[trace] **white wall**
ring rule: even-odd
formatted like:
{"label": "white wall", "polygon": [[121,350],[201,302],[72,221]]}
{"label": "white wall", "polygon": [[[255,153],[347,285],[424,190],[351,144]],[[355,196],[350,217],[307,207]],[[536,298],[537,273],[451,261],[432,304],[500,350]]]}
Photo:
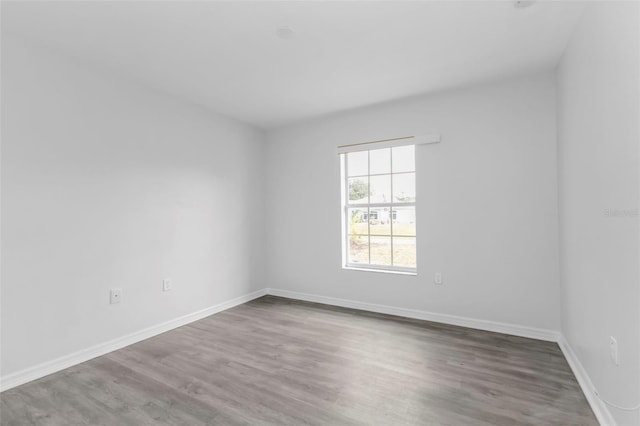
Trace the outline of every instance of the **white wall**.
{"label": "white wall", "polygon": [[[558,69],[558,121],[561,245],[562,331],[601,395],[612,402],[628,407],[640,403],[640,326],[638,197],[639,193],[638,155],[640,111],[639,24],[639,3],[595,2],[589,4],[568,46]],[[629,412],[609,408],[620,425],[640,425],[639,411]],[[616,336],[619,346],[620,365],[616,367],[609,357],[609,336]],[[606,210],[613,211],[607,218]]]}
{"label": "white wall", "polygon": [[[314,294],[553,330],[559,330],[559,285],[557,207],[557,179],[554,75],[550,72],[493,84],[453,91],[361,109],[269,132],[267,195],[267,267],[269,287]],[[442,133],[442,144],[417,147],[418,222],[418,276],[406,276],[341,269],[340,182],[339,162],[336,147],[341,144],[426,133]],[[433,285],[433,273],[443,272],[444,286]]]}
{"label": "white wall", "polygon": [[[261,277],[261,236],[263,134],[255,129],[110,75],[98,73],[60,57],[3,36],[2,45],[2,240],[1,375],[5,375],[210,306],[264,287]],[[109,287],[123,287],[123,299],[121,305],[109,305]],[[161,279],[171,276],[175,289],[161,294]]]}

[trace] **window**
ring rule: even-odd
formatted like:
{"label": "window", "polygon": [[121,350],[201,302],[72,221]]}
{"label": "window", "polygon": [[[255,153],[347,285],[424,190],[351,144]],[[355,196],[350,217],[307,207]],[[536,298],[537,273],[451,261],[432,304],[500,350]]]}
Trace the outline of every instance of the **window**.
{"label": "window", "polygon": [[358,268],[410,272],[416,272],[416,209],[415,144],[362,151],[341,153],[343,182],[344,266]]}

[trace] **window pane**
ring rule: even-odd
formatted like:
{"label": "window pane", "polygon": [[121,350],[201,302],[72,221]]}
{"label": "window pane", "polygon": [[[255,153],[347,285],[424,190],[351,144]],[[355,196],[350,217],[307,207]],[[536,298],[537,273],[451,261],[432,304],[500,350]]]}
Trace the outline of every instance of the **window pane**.
{"label": "window pane", "polygon": [[393,219],[393,236],[416,236],[416,228],[415,207],[394,207],[392,215]]}
{"label": "window pane", "polygon": [[416,196],[415,173],[404,173],[400,174],[393,174],[393,202],[415,202]]}
{"label": "window pane", "polygon": [[393,262],[394,266],[411,267],[416,267],[416,237],[393,237]]}
{"label": "window pane", "polygon": [[344,176],[347,193],[346,200],[348,207],[343,210],[347,236],[344,240],[347,264],[366,268],[368,265],[388,270],[399,268],[416,268],[416,209],[414,204],[416,197],[415,166],[415,146],[405,146],[344,154],[344,165],[348,175]]}
{"label": "window pane", "polygon": [[388,207],[371,207],[370,210],[369,220],[370,226],[370,235],[390,235],[391,231],[391,220],[390,213],[391,209]]}
{"label": "window pane", "polygon": [[348,222],[348,233],[358,235],[367,235],[369,231],[368,230],[367,217],[368,219],[368,210],[365,206],[365,208],[355,209],[348,209],[348,214],[347,218]]}
{"label": "window pane", "polygon": [[348,176],[359,176],[368,174],[368,151],[362,151],[360,152],[347,153],[347,164]]}
{"label": "window pane", "polygon": [[367,176],[362,178],[349,178],[349,203],[353,203],[357,204],[362,203],[369,203],[368,197],[369,193],[367,181]]}
{"label": "window pane", "polygon": [[363,236],[349,236],[349,248],[348,263],[354,264],[358,263],[363,264],[369,264],[369,248],[368,235]]}
{"label": "window pane", "polygon": [[400,172],[415,171],[415,145],[410,145],[406,146],[396,147],[392,148],[392,172],[395,173]]}
{"label": "window pane", "polygon": [[391,148],[384,148],[386,149],[373,150],[369,151],[370,170],[370,174],[386,174],[391,173]]}
{"label": "window pane", "polygon": [[370,176],[370,203],[387,203],[391,202],[391,175],[382,175],[378,176]]}
{"label": "window pane", "polygon": [[376,265],[382,265],[391,266],[391,237],[370,237],[371,253],[371,258],[370,263]]}

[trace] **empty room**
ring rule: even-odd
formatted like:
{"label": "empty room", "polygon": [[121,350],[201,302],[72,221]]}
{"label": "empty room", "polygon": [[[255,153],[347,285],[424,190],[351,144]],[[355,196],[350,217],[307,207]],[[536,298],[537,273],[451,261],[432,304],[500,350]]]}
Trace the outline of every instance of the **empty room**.
{"label": "empty room", "polygon": [[107,1],[1,1],[1,146],[0,426],[116,425],[381,425],[515,426],[522,425],[640,426],[640,1]]}

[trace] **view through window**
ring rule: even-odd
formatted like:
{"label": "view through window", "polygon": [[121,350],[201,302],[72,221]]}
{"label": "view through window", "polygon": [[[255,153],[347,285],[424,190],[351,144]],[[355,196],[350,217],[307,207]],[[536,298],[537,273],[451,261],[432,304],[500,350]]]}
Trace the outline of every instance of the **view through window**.
{"label": "view through window", "polygon": [[416,213],[415,144],[396,147],[354,152],[343,154],[343,185],[345,186],[343,208],[345,231],[345,264],[349,267],[363,267],[388,270],[416,271]]}

